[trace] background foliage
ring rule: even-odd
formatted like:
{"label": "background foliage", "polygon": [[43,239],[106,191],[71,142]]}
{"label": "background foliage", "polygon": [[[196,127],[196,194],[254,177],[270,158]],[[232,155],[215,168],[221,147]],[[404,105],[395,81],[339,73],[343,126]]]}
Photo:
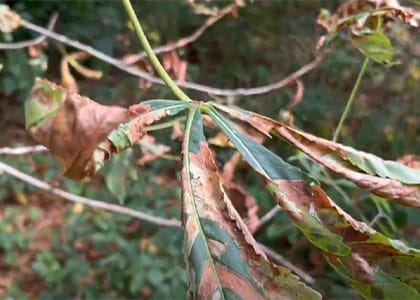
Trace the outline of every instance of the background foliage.
{"label": "background foliage", "polygon": [[[67,203],[0,173],[0,290],[4,297],[83,298],[184,298],[186,291],[186,273],[181,251],[182,232],[173,228],[162,228],[126,217]],[[316,42],[323,31],[314,21],[321,8],[335,9],[339,1],[268,1],[250,4],[240,9],[238,17],[228,16],[214,25],[196,42],[178,51],[180,58],[188,62],[187,79],[220,87],[253,87],[278,80],[312,59]],[[341,138],[343,143],[392,159],[411,153],[420,154],[420,106],[416,103],[420,90],[420,48],[418,31],[396,24],[389,33],[401,64],[390,68],[371,63]],[[158,160],[142,165],[137,164],[141,147],[134,149],[134,157],[126,153],[119,154],[99,174],[89,181],[77,182],[61,178],[57,166],[50,157],[42,154],[17,157],[1,157],[4,161],[38,177],[61,186],[73,193],[126,205],[162,216],[179,218],[179,163],[175,160]],[[58,11],[59,17],[55,30],[115,57],[137,52],[139,46],[120,2],[66,1],[61,3],[49,2],[12,1],[8,4],[26,19],[37,24],[46,24],[53,12]],[[363,58],[351,45],[346,35],[338,37],[331,54],[311,73],[303,77],[304,93],[301,103],[293,111],[296,125],[314,134],[330,139],[355,80]],[[73,53],[72,49],[50,40],[34,57],[27,49],[0,51],[0,62],[3,66],[0,75],[0,124],[2,128],[0,146],[17,146],[33,143],[23,128],[23,101],[36,76],[41,75],[57,82],[61,81],[59,65],[63,53]],[[320,181],[334,199],[355,217],[373,225],[378,230],[392,237],[408,241],[413,246],[420,247],[419,211],[392,204],[357,188],[346,180],[335,178],[287,145],[276,143],[275,151],[303,168]],[[315,288],[327,298],[352,298],[359,297],[323,260],[319,251],[310,247],[307,241],[293,226],[283,211],[256,233],[257,240],[270,246],[316,278]],[[171,97],[167,89],[157,85],[139,90],[140,81],[93,58],[88,58],[83,65],[103,71],[102,80],[89,80],[77,75],[80,93],[103,102],[127,106],[145,99]],[[160,45],[188,35],[201,25],[205,17],[195,14],[188,4],[169,1],[161,5],[153,2],[135,3],[153,45]],[[228,99],[235,104],[279,120],[295,92],[295,85],[263,95]],[[267,212],[274,204],[258,177],[243,167],[237,173],[239,179],[257,201],[260,216]],[[21,29],[1,36],[3,42],[20,41],[34,36],[26,30]],[[174,154],[179,153],[180,143],[170,139],[170,129],[155,135],[159,142],[171,146]],[[219,158],[223,163],[229,156],[229,150],[223,150]],[[123,195],[116,189],[123,184],[128,186]],[[126,161],[126,169],[118,169],[121,161]],[[228,2],[216,2],[221,7]]]}

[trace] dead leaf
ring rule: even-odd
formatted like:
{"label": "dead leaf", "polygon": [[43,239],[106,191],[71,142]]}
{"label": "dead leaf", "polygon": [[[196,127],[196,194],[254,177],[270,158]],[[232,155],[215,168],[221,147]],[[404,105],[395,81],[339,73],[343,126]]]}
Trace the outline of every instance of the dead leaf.
{"label": "dead leaf", "polygon": [[122,107],[102,105],[93,101],[88,98],[69,91],[46,80],[37,79],[26,104],[28,115],[37,111],[38,115],[30,115],[33,121],[29,123],[29,130],[36,141],[46,146],[57,160],[64,170],[64,175],[70,178],[77,179],[94,174],[96,167],[93,153],[98,144],[102,142],[113,129],[129,117],[128,110]]}

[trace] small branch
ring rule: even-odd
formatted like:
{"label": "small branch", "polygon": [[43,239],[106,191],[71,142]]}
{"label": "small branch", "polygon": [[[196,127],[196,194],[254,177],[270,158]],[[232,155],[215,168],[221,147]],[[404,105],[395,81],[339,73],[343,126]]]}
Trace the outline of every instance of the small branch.
{"label": "small branch", "polygon": [[[324,52],[317,55],[314,60],[300,68],[286,77],[279,81],[274,83],[258,87],[251,88],[221,89],[204,85],[191,82],[187,82],[181,83],[177,82],[178,86],[197,91],[203,92],[211,95],[228,97],[239,96],[247,96],[263,94],[279,89],[293,82],[316,67],[323,59],[328,52]],[[77,49],[84,51],[97,58],[127,73],[144,79],[156,84],[164,84],[164,81],[136,67],[128,65],[121,60],[114,58],[78,41],[69,38],[61,34],[56,33],[44,28],[24,20],[22,20],[22,27],[37,32],[62,43]]]}
{"label": "small branch", "polygon": [[[10,175],[39,189],[55,195],[65,200],[85,205],[90,207],[103,209],[112,212],[127,215],[160,226],[177,227],[179,228],[183,226],[179,220],[162,218],[150,215],[136,210],[113,204],[107,203],[101,201],[72,194],[60,189],[52,187],[52,186],[46,183],[20,171],[0,161],[0,175],[2,171]],[[304,271],[294,265],[272,249],[264,245],[259,243],[259,245],[266,254],[278,263],[288,268],[301,278],[303,280],[309,284],[313,284],[315,280]]]}
{"label": "small branch", "polygon": [[10,175],[35,187],[55,195],[69,201],[86,205],[91,207],[103,209],[109,211],[127,215],[145,221],[161,226],[180,227],[181,223],[179,220],[162,218],[150,215],[136,210],[113,204],[107,203],[93,199],[88,198],[75,195],[54,187],[48,184],[22,172],[0,161],[0,170]]}
{"label": "small branch", "polygon": [[267,255],[269,257],[278,263],[291,270],[292,271],[304,281],[309,284],[311,285],[315,283],[315,279],[310,275],[308,274],[303,270],[297,267],[290,262],[281,255],[274,250],[267,246],[263,244],[258,243],[258,244],[261,248]]}
{"label": "small branch", "polygon": [[[175,42],[154,48],[152,49],[155,54],[165,53],[163,52],[169,52],[176,49],[181,48],[196,41],[200,37],[202,36],[205,31],[215,23],[231,12],[236,7],[235,3],[222,9],[215,15],[210,16],[199,28],[190,35],[186,37],[180,39]],[[145,51],[143,51],[130,57],[130,64],[134,64],[140,60],[144,59],[147,55]]]}
{"label": "small branch", "polygon": [[44,146],[40,145],[37,145],[33,146],[27,146],[15,148],[7,147],[0,148],[0,155],[20,155],[32,153],[46,152],[49,150]]}
{"label": "small branch", "polygon": [[279,205],[275,205],[273,208],[262,217],[260,219],[258,223],[255,228],[254,232],[255,232],[272,219],[278,212],[282,210],[282,209]]}
{"label": "small branch", "polygon": [[[0,43],[0,49],[9,50],[16,49],[20,49],[32,46],[39,44],[44,41],[47,37],[46,35],[41,35],[37,37],[36,38],[24,41],[12,43]],[[58,17],[58,13],[54,13],[51,17],[49,21],[47,26],[47,30],[49,31],[53,30],[54,27],[56,23]]]}
{"label": "small branch", "polygon": [[357,91],[359,90],[360,84],[367,67],[369,62],[369,58],[367,57],[366,57],[359,72],[358,76],[349,97],[346,105],[339,122],[337,126],[333,137],[333,141],[336,142],[340,133],[340,131],[349,112],[356,95]]}
{"label": "small branch", "polygon": [[161,78],[176,96],[181,100],[188,102],[192,101],[191,100],[188,95],[185,94],[171,78],[161,64],[157,57],[154,53],[148,40],[145,34],[134,10],[131,4],[130,0],[122,0],[124,6],[129,16],[131,22],[134,27],[136,33],[151,63]]}

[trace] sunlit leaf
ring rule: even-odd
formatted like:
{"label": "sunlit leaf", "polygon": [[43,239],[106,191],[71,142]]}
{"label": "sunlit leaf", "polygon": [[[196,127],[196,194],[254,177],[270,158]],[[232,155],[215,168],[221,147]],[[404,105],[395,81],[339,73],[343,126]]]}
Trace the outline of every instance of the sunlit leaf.
{"label": "sunlit leaf", "polygon": [[[207,112],[225,133],[252,167],[263,177],[270,192],[310,242],[323,251],[325,257],[335,269],[344,275],[359,292],[368,298],[376,299],[378,295],[384,295],[384,297],[400,295],[403,299],[414,299],[420,296],[414,285],[410,286],[412,280],[401,274],[387,273],[382,259],[398,256],[417,264],[420,255],[420,251],[412,248],[398,240],[391,239],[369,227],[364,223],[354,219],[331,200],[318,184],[297,168],[289,165],[273,153],[248,137],[237,131],[233,125],[212,108],[206,108]],[[257,115],[253,115],[249,118],[254,122],[259,121]],[[269,159],[271,167],[260,167],[266,164]],[[260,128],[264,128],[264,124],[260,124]]]}
{"label": "sunlit leaf", "polygon": [[260,250],[248,229],[233,206],[223,188],[212,153],[207,144],[203,133],[202,120],[199,108],[192,108],[186,125],[182,176],[183,196],[183,223],[185,230],[184,250],[188,267],[191,296],[196,299],[319,299],[320,295],[302,283],[287,269],[275,266],[266,260],[264,253]]}
{"label": "sunlit leaf", "polygon": [[339,173],[355,183],[362,188],[366,189],[377,195],[396,200],[403,205],[420,206],[420,170],[406,166],[398,162],[383,160],[375,155],[353,149],[353,148],[329,141],[301,131],[281,123],[255,113],[235,108],[217,105],[218,108],[230,114],[234,117],[243,120],[262,132],[268,135],[272,133],[277,136],[280,136],[287,140],[313,159],[335,172]]}

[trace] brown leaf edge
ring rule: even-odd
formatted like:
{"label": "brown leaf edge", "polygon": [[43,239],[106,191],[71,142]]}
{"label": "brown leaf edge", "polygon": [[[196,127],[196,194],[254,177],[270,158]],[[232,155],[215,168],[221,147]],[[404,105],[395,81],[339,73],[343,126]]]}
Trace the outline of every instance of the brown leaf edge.
{"label": "brown leaf edge", "polygon": [[[343,153],[347,153],[347,146],[324,139],[301,131],[261,115],[251,112],[216,104],[214,106],[236,118],[246,122],[268,136],[272,134],[282,137],[294,145],[300,150],[319,163],[331,170],[347,178],[363,189],[366,189],[377,195],[398,201],[399,204],[416,207],[420,207],[420,185],[415,185],[405,184],[395,179],[380,177],[364,173],[348,163],[343,157]],[[366,155],[366,153],[359,151],[360,155]]]}
{"label": "brown leaf edge", "polygon": [[205,141],[203,133],[200,112],[197,110],[190,114],[189,120],[196,119],[187,123],[183,150],[184,162],[182,173],[183,206],[182,219],[185,232],[184,250],[187,263],[190,285],[190,298],[203,299],[223,298],[227,296],[238,297],[244,299],[320,299],[320,295],[299,281],[297,277],[285,268],[276,266],[268,261],[231,202],[223,186],[221,177],[217,169],[214,156]]}

